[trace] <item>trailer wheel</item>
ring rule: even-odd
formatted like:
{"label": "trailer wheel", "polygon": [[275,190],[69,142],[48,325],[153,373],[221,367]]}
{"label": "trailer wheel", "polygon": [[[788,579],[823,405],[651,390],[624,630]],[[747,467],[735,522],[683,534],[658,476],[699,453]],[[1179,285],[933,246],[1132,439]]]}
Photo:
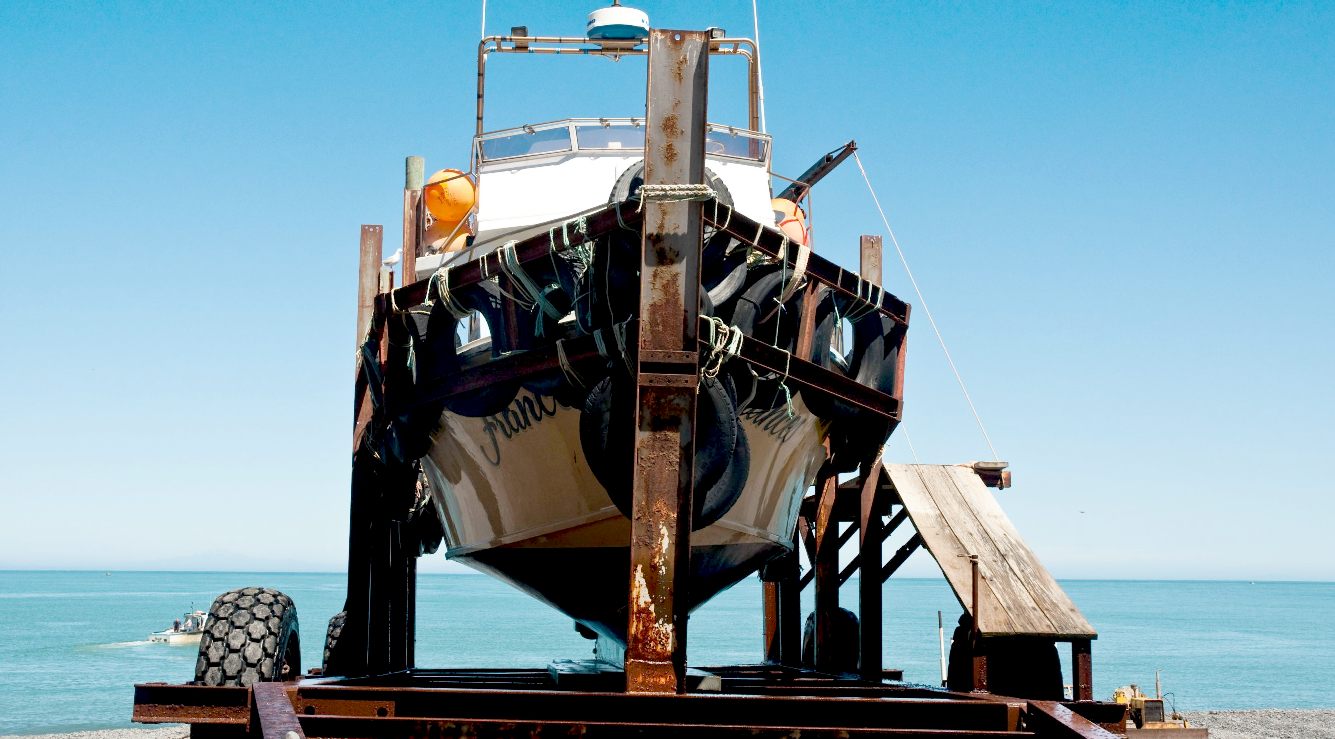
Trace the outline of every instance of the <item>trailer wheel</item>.
{"label": "trailer wheel", "polygon": [[295,679],[300,673],[300,647],[297,614],[292,598],[271,588],[248,587],[229,591],[219,596],[210,607],[208,620],[201,639],[195,673],[195,683],[212,686],[248,686],[256,682]]}
{"label": "trailer wheel", "polygon": [[330,618],[327,629],[322,660],[322,672],[330,675],[329,668],[332,653],[336,649],[346,622],[347,611],[340,611]]}

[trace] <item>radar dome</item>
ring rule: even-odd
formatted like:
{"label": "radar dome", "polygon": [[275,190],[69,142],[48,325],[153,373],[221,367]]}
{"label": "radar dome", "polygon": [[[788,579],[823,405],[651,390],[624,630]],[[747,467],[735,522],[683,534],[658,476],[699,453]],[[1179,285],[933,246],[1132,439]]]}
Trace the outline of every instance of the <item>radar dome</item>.
{"label": "radar dome", "polygon": [[646,39],[649,34],[649,20],[646,13],[637,9],[621,6],[617,3],[612,6],[595,10],[589,14],[587,23],[586,36],[591,39],[625,41]]}

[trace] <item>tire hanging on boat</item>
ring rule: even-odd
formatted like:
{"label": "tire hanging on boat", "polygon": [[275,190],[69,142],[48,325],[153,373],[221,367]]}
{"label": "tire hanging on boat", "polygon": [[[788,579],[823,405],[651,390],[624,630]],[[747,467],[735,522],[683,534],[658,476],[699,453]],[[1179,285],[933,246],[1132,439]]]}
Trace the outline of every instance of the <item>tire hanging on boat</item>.
{"label": "tire hanging on boat", "polygon": [[[737,327],[745,335],[788,352],[794,352],[799,324],[800,293],[781,306],[778,300],[792,274],[777,265],[763,265],[751,268],[746,276],[746,285],[734,299],[718,309],[718,315],[725,322]],[[783,388],[781,375],[763,370],[757,370],[744,361],[734,360],[725,364],[725,372],[731,379],[736,389],[739,405],[764,411],[773,409],[785,403],[787,398]]]}
{"label": "tire hanging on boat", "polygon": [[[899,343],[890,339],[896,324],[878,310],[873,310],[864,302],[822,287],[818,300],[810,361],[828,369],[842,373],[859,383],[887,394],[893,392],[896,380]],[[883,446],[891,431],[891,421],[883,416],[857,405],[826,394],[809,393],[803,396],[807,406],[817,415],[832,422],[829,431],[834,469],[840,472],[855,471],[860,463]],[[842,332],[845,320],[850,324],[852,345],[845,354],[839,355],[832,347],[836,332]]]}
{"label": "tire hanging on boat", "polygon": [[[460,354],[463,344],[458,332],[462,320],[454,315],[442,300],[433,300],[428,311],[414,309],[405,313],[405,324],[411,337],[415,369],[415,386],[432,388],[463,368]],[[490,355],[497,358],[513,348],[507,346],[504,314],[499,286],[488,279],[457,292],[453,297],[459,307],[479,313],[487,323],[490,334]],[[479,389],[452,396],[441,401],[440,407],[462,416],[481,417],[499,412],[513,401],[519,389],[518,381],[491,382]],[[471,351],[484,351],[480,346]],[[434,415],[427,410],[423,415]]]}
{"label": "tire hanging on boat", "polygon": [[[726,375],[715,378],[703,378],[697,398],[692,529],[698,530],[715,522],[729,511],[740,495],[749,473],[750,449],[739,423],[734,392]],[[615,506],[627,517],[631,517],[633,467],[635,456],[635,388],[628,378],[615,373],[600,380],[590,392],[580,417],[580,439],[587,463]]]}

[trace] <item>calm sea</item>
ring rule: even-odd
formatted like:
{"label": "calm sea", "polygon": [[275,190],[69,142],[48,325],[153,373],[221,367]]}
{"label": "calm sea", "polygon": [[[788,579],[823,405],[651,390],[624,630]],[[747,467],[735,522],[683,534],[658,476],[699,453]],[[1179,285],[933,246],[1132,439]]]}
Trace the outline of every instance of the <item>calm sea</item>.
{"label": "calm sea", "polygon": [[[295,599],[302,628],[303,668],[318,665],[326,620],[341,608],[345,580],[342,574],[110,572],[10,572],[0,572],[0,735],[129,726],[133,683],[147,681],[183,682],[191,679],[196,649],[147,643],[146,636],[193,607],[206,609],[215,595],[236,586],[265,585],[283,590]],[[1335,707],[1335,625],[1335,583],[1112,581],[1067,581],[1062,584],[1101,634],[1093,649],[1096,696],[1107,698],[1115,687],[1132,682],[1152,686],[1156,668],[1180,710],[1268,707]],[[503,584],[479,575],[421,575],[417,659],[421,666],[543,666],[552,659],[588,657],[591,647],[560,614]],[[937,610],[944,611],[949,630],[960,610],[943,579],[892,579],[886,588],[886,666],[903,668],[907,680],[931,684],[939,681]],[[760,587],[751,579],[716,598],[691,618],[689,654],[694,665],[750,663],[760,659]]]}

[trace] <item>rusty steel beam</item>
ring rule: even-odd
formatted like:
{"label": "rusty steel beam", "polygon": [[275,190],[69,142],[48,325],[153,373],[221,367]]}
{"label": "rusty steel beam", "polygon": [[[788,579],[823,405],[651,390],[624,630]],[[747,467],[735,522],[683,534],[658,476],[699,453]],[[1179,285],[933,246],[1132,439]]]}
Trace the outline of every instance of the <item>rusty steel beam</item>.
{"label": "rusty steel beam", "polygon": [[[740,725],[758,729],[832,726],[855,729],[903,729],[942,728],[1004,731],[1012,728],[1008,704],[997,700],[963,700],[945,692],[940,699],[902,698],[890,701],[854,697],[824,696],[808,700],[794,699],[791,694],[766,698],[748,694],[690,694],[606,693],[548,690],[477,690],[450,688],[327,686],[298,686],[293,705],[300,716],[452,720],[468,719],[521,722],[581,724],[599,722],[622,724],[623,731],[640,725],[669,724],[679,727]],[[326,736],[307,726],[308,735]],[[835,683],[827,677],[822,684]]]}
{"label": "rusty steel beam", "polygon": [[279,682],[259,682],[250,686],[253,696],[255,712],[258,718],[260,733],[264,739],[306,739],[306,735],[297,717],[288,693],[288,684]]}
{"label": "rusty steel beam", "polygon": [[[623,227],[637,227],[645,216],[634,200],[610,204],[585,216],[586,232],[590,239]],[[471,260],[453,265],[449,275],[449,287],[452,291],[478,283],[492,276],[504,274],[499,255],[493,251]],[[516,257],[522,266],[538,260],[550,259],[554,240],[545,232],[517,242],[515,246]],[[405,285],[393,291],[393,303],[403,309],[421,304],[428,299],[427,290],[429,279]],[[565,251],[567,247],[560,237],[558,227],[554,250],[559,253]]]}
{"label": "rusty steel beam", "polygon": [[813,564],[815,589],[814,598],[815,626],[815,667],[820,670],[834,670],[836,657],[834,624],[835,615],[839,608],[839,546],[838,523],[832,514],[837,490],[837,476],[827,464],[818,474],[815,486],[817,497],[814,531],[815,557]]}
{"label": "rusty steel beam", "polygon": [[[852,739],[879,737],[891,737],[895,739],[940,739],[944,734],[934,729],[842,728],[833,717],[827,726],[772,726],[758,727],[734,724],[686,724],[642,721],[622,722],[591,720],[574,722],[516,721],[505,719],[477,719],[439,720],[404,718],[370,718],[313,716],[300,719],[313,735],[330,739],[467,739],[473,737],[489,737],[497,739],[552,739],[577,736],[592,739],[624,739],[629,736],[645,739],[786,739],[800,735],[804,739]],[[957,739],[996,739],[1007,736],[1026,737],[1032,734],[1001,732],[986,730],[958,730],[945,735]]]}
{"label": "rusty steel beam", "polygon": [[356,338],[359,343],[367,333],[370,325],[374,301],[379,285],[379,272],[383,255],[383,225],[361,225],[361,231],[359,265],[357,329]]}
{"label": "rusty steel beam", "polygon": [[1073,697],[1078,701],[1093,701],[1093,693],[1091,639],[1076,639],[1071,641],[1072,653],[1072,662],[1074,675],[1073,686]]}
{"label": "rusty steel beam", "polygon": [[[795,264],[800,246],[788,240],[776,227],[760,223],[724,205],[713,206],[706,202],[702,212],[707,223],[771,257],[785,259],[791,264]],[[808,258],[806,277],[849,297],[867,298],[867,287],[856,272],[851,272],[813,252]],[[899,324],[906,325],[908,321],[908,304],[886,291],[874,304],[879,311]]]}
{"label": "rusty steel beam", "polygon": [[[653,197],[656,190],[705,182],[704,151],[706,120],[709,32],[653,29],[648,39],[648,72],[644,186],[641,192],[644,214],[639,311],[641,323],[637,357],[636,445],[631,519],[629,612],[625,661],[626,690],[632,693],[674,693],[685,689],[687,608],[686,583],[689,567],[698,356],[699,266],[703,228],[699,201]],[[650,357],[658,368],[652,375],[643,371]]]}
{"label": "rusty steel beam", "polygon": [[[883,604],[882,581],[871,574],[877,572],[870,563],[859,578],[859,600],[860,650],[859,671],[863,678],[869,680],[879,680],[882,672],[882,626]],[[862,466],[863,486],[860,499],[859,542],[858,558],[861,562],[880,563],[881,549],[884,540],[882,519],[880,515],[877,497],[882,462],[878,459]]]}
{"label": "rusty steel beam", "polygon": [[884,583],[892,576],[923,543],[922,534],[915,533],[905,544],[901,546],[883,567],[880,574],[880,581]]}
{"label": "rusty steel beam", "polygon": [[187,722],[203,725],[224,725],[249,729],[252,715],[252,696],[249,688],[188,685],[169,685],[162,682],[134,685],[134,702],[131,720],[138,723],[174,723]]}
{"label": "rusty steel beam", "polygon": [[1060,703],[1051,701],[1029,701],[1027,705],[1026,718],[1026,726],[1038,736],[1047,739],[1117,739],[1118,735],[1113,733],[1078,714]]}
{"label": "rusty steel beam", "polygon": [[405,286],[416,281],[416,259],[420,245],[423,221],[422,214],[424,178],[424,159],[419,156],[410,156],[405,159],[405,185],[404,190],[401,265],[401,283]]}

